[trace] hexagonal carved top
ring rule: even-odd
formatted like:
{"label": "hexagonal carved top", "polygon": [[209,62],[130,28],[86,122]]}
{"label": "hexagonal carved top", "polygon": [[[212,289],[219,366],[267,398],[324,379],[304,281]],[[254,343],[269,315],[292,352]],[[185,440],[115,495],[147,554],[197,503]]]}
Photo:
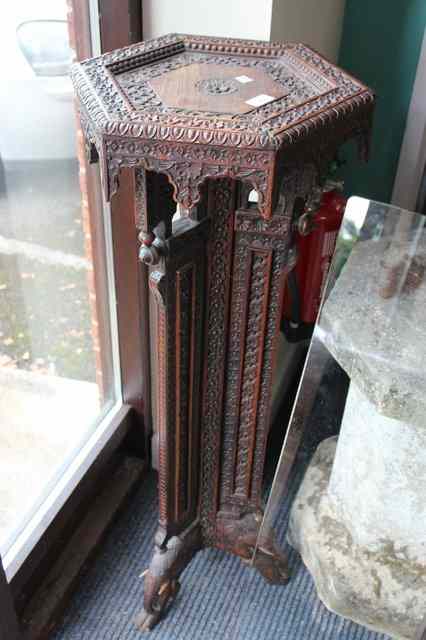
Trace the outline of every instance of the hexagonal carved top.
{"label": "hexagonal carved top", "polygon": [[117,177],[121,166],[140,166],[167,174],[175,189],[173,197],[186,208],[194,206],[200,197],[200,186],[206,178],[226,176],[250,182],[259,194],[259,210],[265,218],[271,218],[278,172],[282,174],[285,163],[304,162],[322,165],[347,138],[356,137],[367,143],[375,97],[369,89],[305,45],[276,43],[172,34],[140,43],[73,65],[72,76],[79,100],[82,124],[90,149],[97,148],[102,171],[105,196],[108,200],[117,188]]}

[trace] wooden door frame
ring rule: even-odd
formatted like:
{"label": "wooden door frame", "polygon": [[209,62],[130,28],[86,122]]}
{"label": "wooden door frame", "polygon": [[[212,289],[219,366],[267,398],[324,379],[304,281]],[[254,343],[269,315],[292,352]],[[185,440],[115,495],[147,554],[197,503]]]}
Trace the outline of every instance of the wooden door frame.
{"label": "wooden door frame", "polygon": [[[145,308],[148,298],[146,274],[138,260],[138,244],[134,210],[134,183],[133,172],[123,171],[120,177],[120,189],[111,203],[111,216],[115,285],[116,291],[118,335],[123,401],[133,407],[141,430],[141,441],[144,441],[143,424],[150,425],[149,354],[149,326],[140,310]],[[98,0],[100,43],[102,53],[142,40],[142,0]],[[69,0],[74,14],[76,54],[79,60],[90,57],[90,20],[88,0]]]}
{"label": "wooden door frame", "polygon": [[[135,409],[139,427],[133,430],[132,444],[134,448],[144,455],[149,457],[149,440],[151,433],[151,409],[149,323],[148,314],[140,311],[148,309],[149,299],[147,269],[138,259],[139,244],[135,210],[135,197],[134,172],[125,168],[120,175],[120,189],[111,202],[111,213],[117,305],[123,400]],[[102,52],[110,51],[143,40],[142,15],[142,0],[98,0],[100,8],[100,35]]]}

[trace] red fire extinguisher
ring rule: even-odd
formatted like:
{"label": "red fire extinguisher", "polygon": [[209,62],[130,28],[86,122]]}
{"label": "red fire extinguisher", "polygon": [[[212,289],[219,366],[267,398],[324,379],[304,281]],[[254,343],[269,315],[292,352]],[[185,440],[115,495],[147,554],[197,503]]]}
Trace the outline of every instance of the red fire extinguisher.
{"label": "red fire extinguisher", "polygon": [[298,220],[295,235],[295,242],[297,254],[297,262],[295,267],[288,275],[284,294],[283,321],[283,330],[290,341],[296,341],[308,337],[316,320],[327,276],[333,255],[337,237],[343,217],[347,199],[342,194],[343,183],[330,181],[325,184],[321,197],[319,208],[313,212],[305,212]]}

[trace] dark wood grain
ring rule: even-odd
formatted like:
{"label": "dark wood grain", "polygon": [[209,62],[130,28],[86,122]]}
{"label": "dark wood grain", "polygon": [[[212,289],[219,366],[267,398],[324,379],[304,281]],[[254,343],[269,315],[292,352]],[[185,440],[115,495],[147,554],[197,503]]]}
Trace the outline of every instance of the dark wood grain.
{"label": "dark wood grain", "polygon": [[[250,105],[246,101],[262,94],[268,95],[275,99],[284,97],[288,92],[269,77],[266,73],[254,68],[212,64],[198,64],[194,63],[188,67],[182,67],[150,80],[150,85],[159,96],[165,105],[172,107],[229,114],[229,118],[238,113],[247,113],[255,109],[255,105]],[[245,76],[251,80],[247,82],[241,82],[235,78]],[[209,84],[212,80],[216,82]]]}

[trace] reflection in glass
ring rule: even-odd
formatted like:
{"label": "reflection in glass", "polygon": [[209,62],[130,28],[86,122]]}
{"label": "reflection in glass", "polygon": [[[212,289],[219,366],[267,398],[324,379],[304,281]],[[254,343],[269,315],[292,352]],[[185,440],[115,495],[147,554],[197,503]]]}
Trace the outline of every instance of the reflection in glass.
{"label": "reflection in glass", "polygon": [[52,20],[34,20],[20,24],[17,28],[17,38],[22,52],[36,75],[41,76],[56,76],[67,75],[72,59],[72,52],[69,46],[68,39],[68,27],[66,21]]}

